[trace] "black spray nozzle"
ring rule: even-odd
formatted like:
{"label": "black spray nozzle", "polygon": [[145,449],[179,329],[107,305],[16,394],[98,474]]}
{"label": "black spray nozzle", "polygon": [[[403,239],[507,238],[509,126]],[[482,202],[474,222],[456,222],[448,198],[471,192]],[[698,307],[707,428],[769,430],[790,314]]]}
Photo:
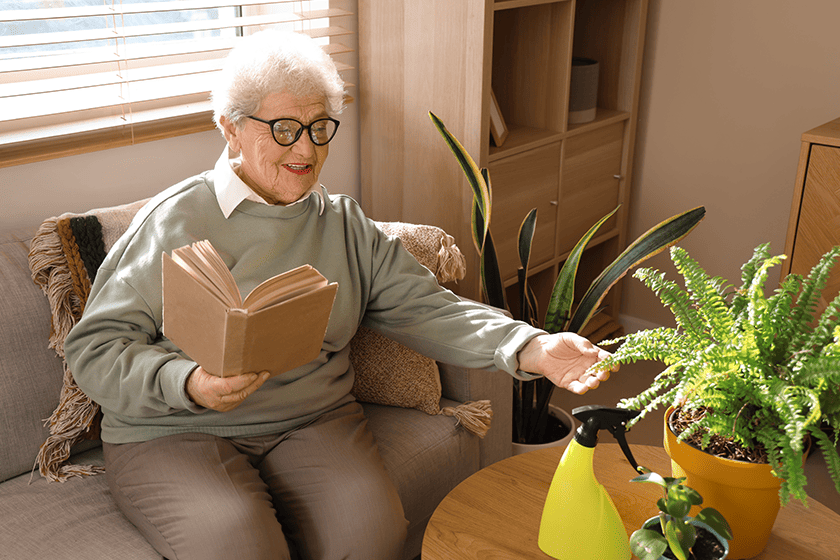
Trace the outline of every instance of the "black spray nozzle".
{"label": "black spray nozzle", "polygon": [[600,405],[588,405],[573,409],[572,414],[581,422],[574,439],[580,444],[586,447],[595,447],[598,441],[598,432],[603,429],[608,430],[618,442],[624,454],[634,470],[639,471],[639,467],[630,450],[625,437],[626,423],[638,416],[641,412],[618,408],[611,408]]}

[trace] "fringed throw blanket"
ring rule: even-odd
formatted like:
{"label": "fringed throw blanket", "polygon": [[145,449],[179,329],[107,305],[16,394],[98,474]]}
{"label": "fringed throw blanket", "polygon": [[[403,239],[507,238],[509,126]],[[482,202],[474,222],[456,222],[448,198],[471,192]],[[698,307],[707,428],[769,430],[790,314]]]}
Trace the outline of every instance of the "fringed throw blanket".
{"label": "fringed throw blanket", "polygon": [[[126,229],[134,215],[146,201],[140,201],[129,205],[92,211],[84,215],[67,214],[44,221],[31,244],[29,262],[34,282],[41,287],[48,299],[52,315],[50,346],[64,360],[64,340],[71,329],[81,317],[97,271],[109,250]],[[466,403],[453,408],[440,409],[441,387],[438,368],[435,362],[394,341],[368,329],[361,328],[351,343],[351,359],[355,372],[353,394],[359,401],[417,409],[429,414],[442,414],[454,417],[457,424],[482,438],[489,428],[492,415],[489,400]],[[73,445],[84,439],[99,439],[99,408],[77,386],[65,361],[63,385],[58,405],[48,421],[50,435],[41,447],[36,463],[42,476],[51,481],[64,481],[71,477],[103,473],[103,467],[66,464]],[[464,259],[453,239],[439,228],[398,223],[377,223],[386,234],[400,237],[407,250],[423,265],[433,272],[441,283],[458,280],[465,276]]]}

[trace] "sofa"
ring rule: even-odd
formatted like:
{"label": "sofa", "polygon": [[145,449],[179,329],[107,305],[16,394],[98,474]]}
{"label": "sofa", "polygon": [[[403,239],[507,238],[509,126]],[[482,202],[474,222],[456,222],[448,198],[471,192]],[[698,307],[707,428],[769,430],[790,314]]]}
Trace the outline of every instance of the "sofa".
{"label": "sofa", "polygon": [[[29,229],[0,232],[0,434],[0,559],[62,560],[112,558],[139,560],[161,558],[114,505],[103,475],[83,473],[100,471],[103,464],[101,442],[91,437],[70,440],[68,465],[82,465],[81,476],[63,476],[53,483],[41,475],[36,458],[55,425],[47,419],[62,411],[56,409],[67,383],[62,357],[48,343],[57,330],[54,303],[49,303],[42,286],[36,285],[30,265],[30,249],[41,224],[34,223]],[[403,558],[412,559],[419,555],[425,527],[436,506],[458,483],[480,469],[510,455],[511,381],[507,374],[470,370],[436,363],[439,374],[439,411],[424,411],[417,408],[362,402],[370,425],[389,473],[398,488],[409,524],[408,538]],[[461,403],[492,402],[492,427],[482,438],[466,429],[461,417],[439,412],[456,410]]]}

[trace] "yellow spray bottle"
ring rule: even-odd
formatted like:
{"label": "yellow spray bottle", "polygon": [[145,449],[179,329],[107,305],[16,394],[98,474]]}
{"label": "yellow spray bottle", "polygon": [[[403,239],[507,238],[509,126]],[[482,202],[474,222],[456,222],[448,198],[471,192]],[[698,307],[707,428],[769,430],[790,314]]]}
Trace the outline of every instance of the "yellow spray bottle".
{"label": "yellow spray bottle", "polygon": [[573,414],[582,424],[567,447],[559,463],[548,492],[541,520],[538,541],[539,548],[548,555],[559,560],[629,560],[631,556],[628,536],[622,521],[607,491],[595,478],[593,468],[593,458],[599,430],[606,429],[615,437],[633,468],[639,470],[624,436],[627,422],[640,412],[595,405],[574,408]]}

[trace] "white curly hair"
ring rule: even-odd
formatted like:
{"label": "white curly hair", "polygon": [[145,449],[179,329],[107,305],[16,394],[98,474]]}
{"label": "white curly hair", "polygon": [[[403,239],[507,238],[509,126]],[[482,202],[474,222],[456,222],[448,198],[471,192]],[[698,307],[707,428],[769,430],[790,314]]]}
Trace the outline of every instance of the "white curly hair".
{"label": "white curly hair", "polygon": [[328,114],[333,117],[341,113],[344,107],[344,84],[330,56],[311,38],[300,33],[270,29],[248,36],[230,51],[212,92],[214,120],[221,130],[220,117],[224,117],[238,128],[244,127],[244,119],[258,111],[263,100],[271,94],[283,91],[299,97],[315,94],[324,94]]}

